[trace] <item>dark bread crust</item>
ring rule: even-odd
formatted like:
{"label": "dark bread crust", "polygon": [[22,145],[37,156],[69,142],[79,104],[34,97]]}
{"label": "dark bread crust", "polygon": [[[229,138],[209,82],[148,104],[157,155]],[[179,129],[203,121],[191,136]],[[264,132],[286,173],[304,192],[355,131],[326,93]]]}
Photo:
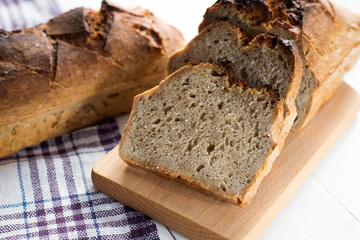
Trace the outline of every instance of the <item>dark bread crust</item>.
{"label": "dark bread crust", "polygon": [[51,53],[53,50],[52,42],[47,38],[41,37],[30,33],[22,34],[13,34],[5,32],[2,35],[0,32],[0,61],[6,63],[10,63],[19,66],[25,67],[45,75],[50,76],[53,70]]}
{"label": "dark bread crust", "polygon": [[[255,24],[259,24],[276,20],[295,26],[301,26],[303,17],[303,10],[307,4],[315,3],[319,3],[319,0],[309,0],[305,1],[299,0],[280,0],[276,1],[272,0],[218,0],[216,4],[234,4],[239,11],[244,11],[250,15],[249,19]],[[264,16],[258,20],[256,16]]]}
{"label": "dark bread crust", "polygon": [[[204,16],[204,20],[199,27],[199,31],[200,31],[212,22],[207,22],[207,15],[210,15],[212,11],[220,7],[229,7],[240,14],[244,14],[245,19],[254,25],[267,24],[274,22],[285,24],[289,27],[302,27],[304,16],[308,8],[315,4],[322,6],[323,10],[333,18],[333,10],[326,5],[331,3],[323,3],[326,1],[316,0],[218,0],[212,7],[208,9]],[[226,20],[226,15],[223,19],[217,19],[220,20]]]}
{"label": "dark bread crust", "polygon": [[[69,128],[58,129],[54,136],[53,131],[49,126],[49,134],[43,134],[38,137],[31,137],[34,141],[27,141],[26,145],[20,146],[14,143],[18,134],[14,134],[7,127],[8,123],[25,122],[27,118],[48,112],[73,102],[75,103],[113,89],[117,89],[118,94],[122,95],[122,89],[126,90],[126,85],[134,87],[138,86],[142,90],[152,87],[166,76],[166,65],[169,55],[183,46],[184,40],[180,32],[162,21],[148,11],[140,9],[128,11],[104,1],[99,12],[83,8],[78,8],[56,17],[48,22],[29,29],[20,30],[12,32],[0,31],[0,109],[1,113],[0,124],[0,158],[17,151],[22,147],[34,145],[44,140],[67,132]],[[119,107],[118,111],[111,110],[111,114],[106,113],[101,117],[92,117],[97,121],[125,112],[129,112],[131,103],[135,94],[140,93],[133,91],[133,96],[127,93],[123,103],[116,101],[127,107]],[[71,130],[83,127],[95,121],[85,121],[78,119],[76,128],[72,127]],[[104,108],[112,104],[104,101]],[[37,129],[33,129],[33,135],[37,136]],[[14,140],[10,144],[6,137]]]}
{"label": "dark bread crust", "polygon": [[46,30],[47,37],[48,36],[55,36],[71,34],[87,34],[90,32],[88,24],[86,20],[86,17],[90,10],[89,9],[81,8],[77,8],[58,16],[55,18],[50,20],[47,25]]}
{"label": "dark bread crust", "polygon": [[[284,39],[294,40],[299,50],[299,54],[304,62],[304,73],[314,78],[314,86],[310,100],[306,110],[306,115],[301,122],[297,122],[294,130],[301,130],[312,118],[316,113],[322,104],[326,102],[335,92],[346,70],[350,69],[360,54],[360,16],[333,4],[327,0],[219,0],[211,7],[205,13],[203,22],[199,25],[199,32],[214,21],[230,20],[233,22],[240,25],[253,37],[260,33],[268,33],[276,35]],[[266,16],[261,19],[257,16]]]}
{"label": "dark bread crust", "polygon": [[[249,16],[248,20],[255,24],[259,24],[265,21],[270,21],[272,18],[273,13],[272,12],[269,6],[266,1],[262,0],[255,1],[249,0],[244,1],[230,0],[219,0],[214,4],[220,4],[232,6],[232,5],[236,6],[237,10],[245,13]],[[201,31],[200,27],[198,31]],[[227,18],[223,19],[221,20],[227,20],[225,19]]]}
{"label": "dark bread crust", "polygon": [[[193,63],[191,63],[166,77],[159,85],[141,94],[137,95],[134,99],[132,110],[128,121],[125,127],[119,147],[119,154],[122,160],[131,166],[148,171],[165,178],[176,181],[197,190],[221,200],[240,205],[242,208],[250,203],[252,198],[256,193],[260,184],[265,176],[268,174],[276,157],[279,156],[281,144],[284,140],[284,136],[280,134],[283,121],[283,114],[284,112],[282,100],[278,91],[276,91],[268,87],[260,88],[262,89],[249,88],[244,80],[236,78],[232,69],[232,66],[227,63],[219,64],[201,63],[197,65]],[[169,169],[159,168],[159,166],[150,166],[142,163],[137,159],[129,158],[122,150],[124,142],[127,138],[132,120],[136,115],[137,107],[141,99],[154,93],[163,87],[166,83],[184,72],[200,68],[212,68],[218,76],[226,76],[227,78],[229,88],[239,88],[251,92],[255,92],[255,91],[270,95],[276,110],[276,114],[270,134],[274,144],[273,148],[266,157],[261,168],[245,192],[240,198],[232,194],[227,193],[222,190],[195,180],[190,176],[185,176],[170,170]]]}

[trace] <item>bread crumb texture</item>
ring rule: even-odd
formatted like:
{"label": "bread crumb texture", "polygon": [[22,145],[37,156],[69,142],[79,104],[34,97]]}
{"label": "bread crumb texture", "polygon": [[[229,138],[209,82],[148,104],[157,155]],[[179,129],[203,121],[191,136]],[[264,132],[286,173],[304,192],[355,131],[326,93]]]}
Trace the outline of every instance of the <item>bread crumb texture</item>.
{"label": "bread crumb texture", "polygon": [[120,155],[127,162],[159,173],[163,172],[172,178],[190,179],[196,185],[201,185],[216,192],[238,198],[242,196],[254,180],[261,169],[264,162],[276,145],[272,135],[272,129],[278,115],[278,108],[282,104],[279,97],[265,89],[259,90],[249,88],[243,85],[241,81],[234,81],[224,68],[211,64],[201,64],[193,66],[186,66],[168,77],[156,88],[136,97],[132,113],[125,129],[120,148]]}

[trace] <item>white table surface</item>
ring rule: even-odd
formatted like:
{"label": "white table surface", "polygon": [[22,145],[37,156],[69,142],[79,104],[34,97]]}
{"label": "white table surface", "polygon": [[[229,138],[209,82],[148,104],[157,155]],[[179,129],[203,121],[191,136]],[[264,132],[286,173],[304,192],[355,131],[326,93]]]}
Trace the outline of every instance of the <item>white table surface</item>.
{"label": "white table surface", "polygon": [[[309,240],[338,239],[360,239],[360,120],[360,113],[350,127],[327,154],[314,171],[284,208],[262,236],[261,240],[272,240],[305,239]],[[216,0],[184,0],[180,1],[168,0],[112,0],[124,7],[135,7],[140,6],[148,9],[180,30],[189,42],[197,33],[197,28],[207,7],[211,6]],[[80,6],[90,7],[97,10],[100,6],[100,0],[85,0],[79,1],[60,0],[59,3],[64,11]],[[345,77],[345,81],[360,93],[360,60],[351,71]],[[159,223],[158,228],[161,239],[187,239]],[[360,0],[332,0],[356,12],[360,14]],[[126,115],[123,120],[126,121]]]}

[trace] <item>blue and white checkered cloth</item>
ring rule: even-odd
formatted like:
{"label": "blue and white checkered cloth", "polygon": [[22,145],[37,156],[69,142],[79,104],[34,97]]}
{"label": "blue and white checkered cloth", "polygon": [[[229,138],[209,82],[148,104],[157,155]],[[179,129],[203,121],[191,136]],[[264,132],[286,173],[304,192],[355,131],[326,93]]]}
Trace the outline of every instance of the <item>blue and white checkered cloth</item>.
{"label": "blue and white checkered cloth", "polygon": [[0,239],[148,239],[159,239],[155,221],[101,193],[93,187],[90,175],[93,164],[118,144],[121,136],[117,121],[113,118],[95,126],[89,127],[42,143],[34,147],[24,149],[12,156],[0,160]]}
{"label": "blue and white checkered cloth", "polygon": [[[24,149],[12,156],[0,159],[0,239],[159,239],[158,233],[155,221],[101,193],[94,188],[90,176],[93,164],[119,143],[121,136],[117,119],[110,119],[95,126],[89,127],[42,143],[34,147]],[[47,20],[60,12],[55,0],[0,0],[0,28],[8,30],[31,27]]]}
{"label": "blue and white checkered cloth", "polygon": [[93,187],[90,176],[91,170],[95,162],[118,144],[121,136],[117,121],[113,118],[95,126],[80,130],[42,143],[34,147],[23,149],[15,155],[0,160],[0,239],[105,239],[157,239],[158,237],[155,221],[99,192]]}

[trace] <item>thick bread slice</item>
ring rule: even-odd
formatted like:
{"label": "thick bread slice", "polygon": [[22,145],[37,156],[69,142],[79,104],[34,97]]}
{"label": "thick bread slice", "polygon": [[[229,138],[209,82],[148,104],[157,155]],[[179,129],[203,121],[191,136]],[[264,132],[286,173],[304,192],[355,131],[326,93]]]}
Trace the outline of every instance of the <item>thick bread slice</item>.
{"label": "thick bread slice", "polygon": [[186,46],[184,50],[178,52],[171,56],[168,65],[168,72],[173,72],[193,61],[196,63],[207,62],[220,62],[229,61],[233,63],[236,70],[237,77],[245,79],[250,87],[256,88],[260,88],[267,85],[279,91],[284,100],[284,112],[285,112],[282,132],[286,137],[297,115],[296,113],[295,98],[299,88],[302,76],[302,62],[296,47],[292,41],[284,41],[274,36],[264,35],[260,35],[250,41],[245,34],[241,32],[239,28],[227,21],[221,21],[210,25],[202,31]]}
{"label": "thick bread slice", "polygon": [[203,21],[199,27],[199,32],[213,22],[225,20],[229,20],[236,24],[244,31],[253,37],[261,33],[269,33],[287,39],[294,40],[298,48],[303,61],[303,77],[296,101],[298,113],[293,129],[300,130],[311,120],[323,103],[330,99],[338,87],[345,72],[350,69],[360,54],[360,16],[333,4],[327,0],[254,0],[250,1],[244,0],[219,0],[206,11]]}
{"label": "thick bread slice", "polygon": [[119,153],[122,159],[129,164],[180,182],[223,200],[244,206],[249,204],[264,177],[269,171],[274,160],[278,156],[280,146],[284,139],[280,133],[283,120],[283,104],[279,93],[266,88],[258,89],[248,88],[245,82],[234,77],[234,70],[230,68],[208,63],[203,63],[195,66],[189,65],[184,67],[167,77],[156,87],[135,97],[132,112],[123,134],[119,149]]}

